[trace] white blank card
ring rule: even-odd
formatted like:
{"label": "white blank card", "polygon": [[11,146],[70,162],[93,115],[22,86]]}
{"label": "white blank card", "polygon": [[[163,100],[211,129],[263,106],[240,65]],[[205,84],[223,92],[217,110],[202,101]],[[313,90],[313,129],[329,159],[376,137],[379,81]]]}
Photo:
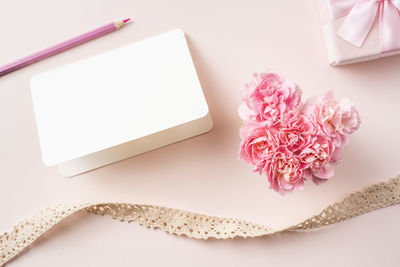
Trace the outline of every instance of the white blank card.
{"label": "white blank card", "polygon": [[59,165],[61,172],[66,176],[72,176],[84,172],[196,135],[209,131],[212,127],[212,122],[208,112],[208,108],[187,45],[184,34],[181,30],[175,30],[170,32],[58,68],[32,77],[31,82],[31,89],[43,160],[46,166]]}

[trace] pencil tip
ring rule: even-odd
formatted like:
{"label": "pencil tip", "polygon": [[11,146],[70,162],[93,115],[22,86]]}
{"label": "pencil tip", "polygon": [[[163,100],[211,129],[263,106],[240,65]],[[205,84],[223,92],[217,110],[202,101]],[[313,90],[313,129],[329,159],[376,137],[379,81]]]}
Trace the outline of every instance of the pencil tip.
{"label": "pencil tip", "polygon": [[123,20],[124,25],[125,24],[130,22],[131,20],[131,18],[127,18]]}

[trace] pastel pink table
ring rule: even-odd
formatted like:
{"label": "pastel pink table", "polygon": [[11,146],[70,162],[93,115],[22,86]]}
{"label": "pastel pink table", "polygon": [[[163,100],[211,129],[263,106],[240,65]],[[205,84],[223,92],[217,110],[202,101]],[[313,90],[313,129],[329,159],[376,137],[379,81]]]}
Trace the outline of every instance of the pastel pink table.
{"label": "pastel pink table", "polygon": [[[328,65],[313,0],[303,1],[283,0],[277,1],[255,0],[244,1],[126,0],[122,1],[88,0],[53,1],[49,0],[23,1],[3,0],[0,10],[0,30],[2,34],[0,65],[31,53],[113,20],[133,16],[135,24],[59,55],[0,78],[0,232],[9,230],[14,223],[31,214],[44,203],[58,201],[122,201],[134,203],[148,203],[184,209],[208,214],[241,218],[276,227],[289,225],[320,211],[325,206],[341,199],[350,192],[375,182],[393,177],[399,173],[400,129],[399,121],[400,77],[398,73],[400,57],[392,57],[365,63],[335,68]],[[173,145],[70,179],[63,178],[56,168],[48,168],[42,165],[29,88],[29,79],[34,74],[157,34],[181,27],[185,32],[214,121],[214,129],[210,133]],[[108,218],[81,213],[68,219],[48,233],[10,266],[212,266],[316,266],[398,266],[399,206],[392,206],[321,230],[294,234],[283,234],[261,239],[243,239],[224,241],[197,241],[142,228],[138,225],[118,222]],[[363,118],[362,127],[345,150],[343,163],[337,167],[336,178],[321,186],[307,185],[304,191],[283,197],[269,190],[264,177],[251,173],[249,166],[237,160],[239,119],[236,110],[240,102],[238,88],[251,77],[251,72],[279,69],[301,84],[305,98],[332,89],[339,98],[348,97],[355,102]]]}

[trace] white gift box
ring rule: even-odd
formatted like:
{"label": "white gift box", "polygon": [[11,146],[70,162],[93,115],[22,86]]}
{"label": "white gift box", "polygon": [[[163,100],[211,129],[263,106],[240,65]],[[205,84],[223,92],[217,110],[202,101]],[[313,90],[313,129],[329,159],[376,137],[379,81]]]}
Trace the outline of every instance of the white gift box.
{"label": "white gift box", "polygon": [[58,165],[62,174],[66,176],[72,176],[166,145],[209,131],[212,127],[212,122],[204,96],[189,51],[184,34],[181,30],[175,30],[170,32],[89,58],[34,76],[31,80],[31,89],[43,161],[46,166]]}
{"label": "white gift box", "polygon": [[328,60],[331,65],[341,65],[371,60],[394,55],[400,53],[400,16],[398,6],[400,9],[400,0],[386,0],[382,1],[370,0],[317,0],[321,21],[323,34],[327,48]]}

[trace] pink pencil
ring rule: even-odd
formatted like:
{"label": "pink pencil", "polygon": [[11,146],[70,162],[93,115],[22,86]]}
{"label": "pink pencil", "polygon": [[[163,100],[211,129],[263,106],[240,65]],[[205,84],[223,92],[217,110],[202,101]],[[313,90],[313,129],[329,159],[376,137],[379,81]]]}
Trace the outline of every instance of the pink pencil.
{"label": "pink pencil", "polygon": [[55,45],[51,47],[33,54],[10,63],[0,67],[0,77],[6,74],[38,61],[51,56],[59,53],[76,46],[96,38],[111,32],[118,29],[127,23],[129,23],[132,19],[128,18],[123,20],[110,23],[98,28],[83,34],[71,39]]}

